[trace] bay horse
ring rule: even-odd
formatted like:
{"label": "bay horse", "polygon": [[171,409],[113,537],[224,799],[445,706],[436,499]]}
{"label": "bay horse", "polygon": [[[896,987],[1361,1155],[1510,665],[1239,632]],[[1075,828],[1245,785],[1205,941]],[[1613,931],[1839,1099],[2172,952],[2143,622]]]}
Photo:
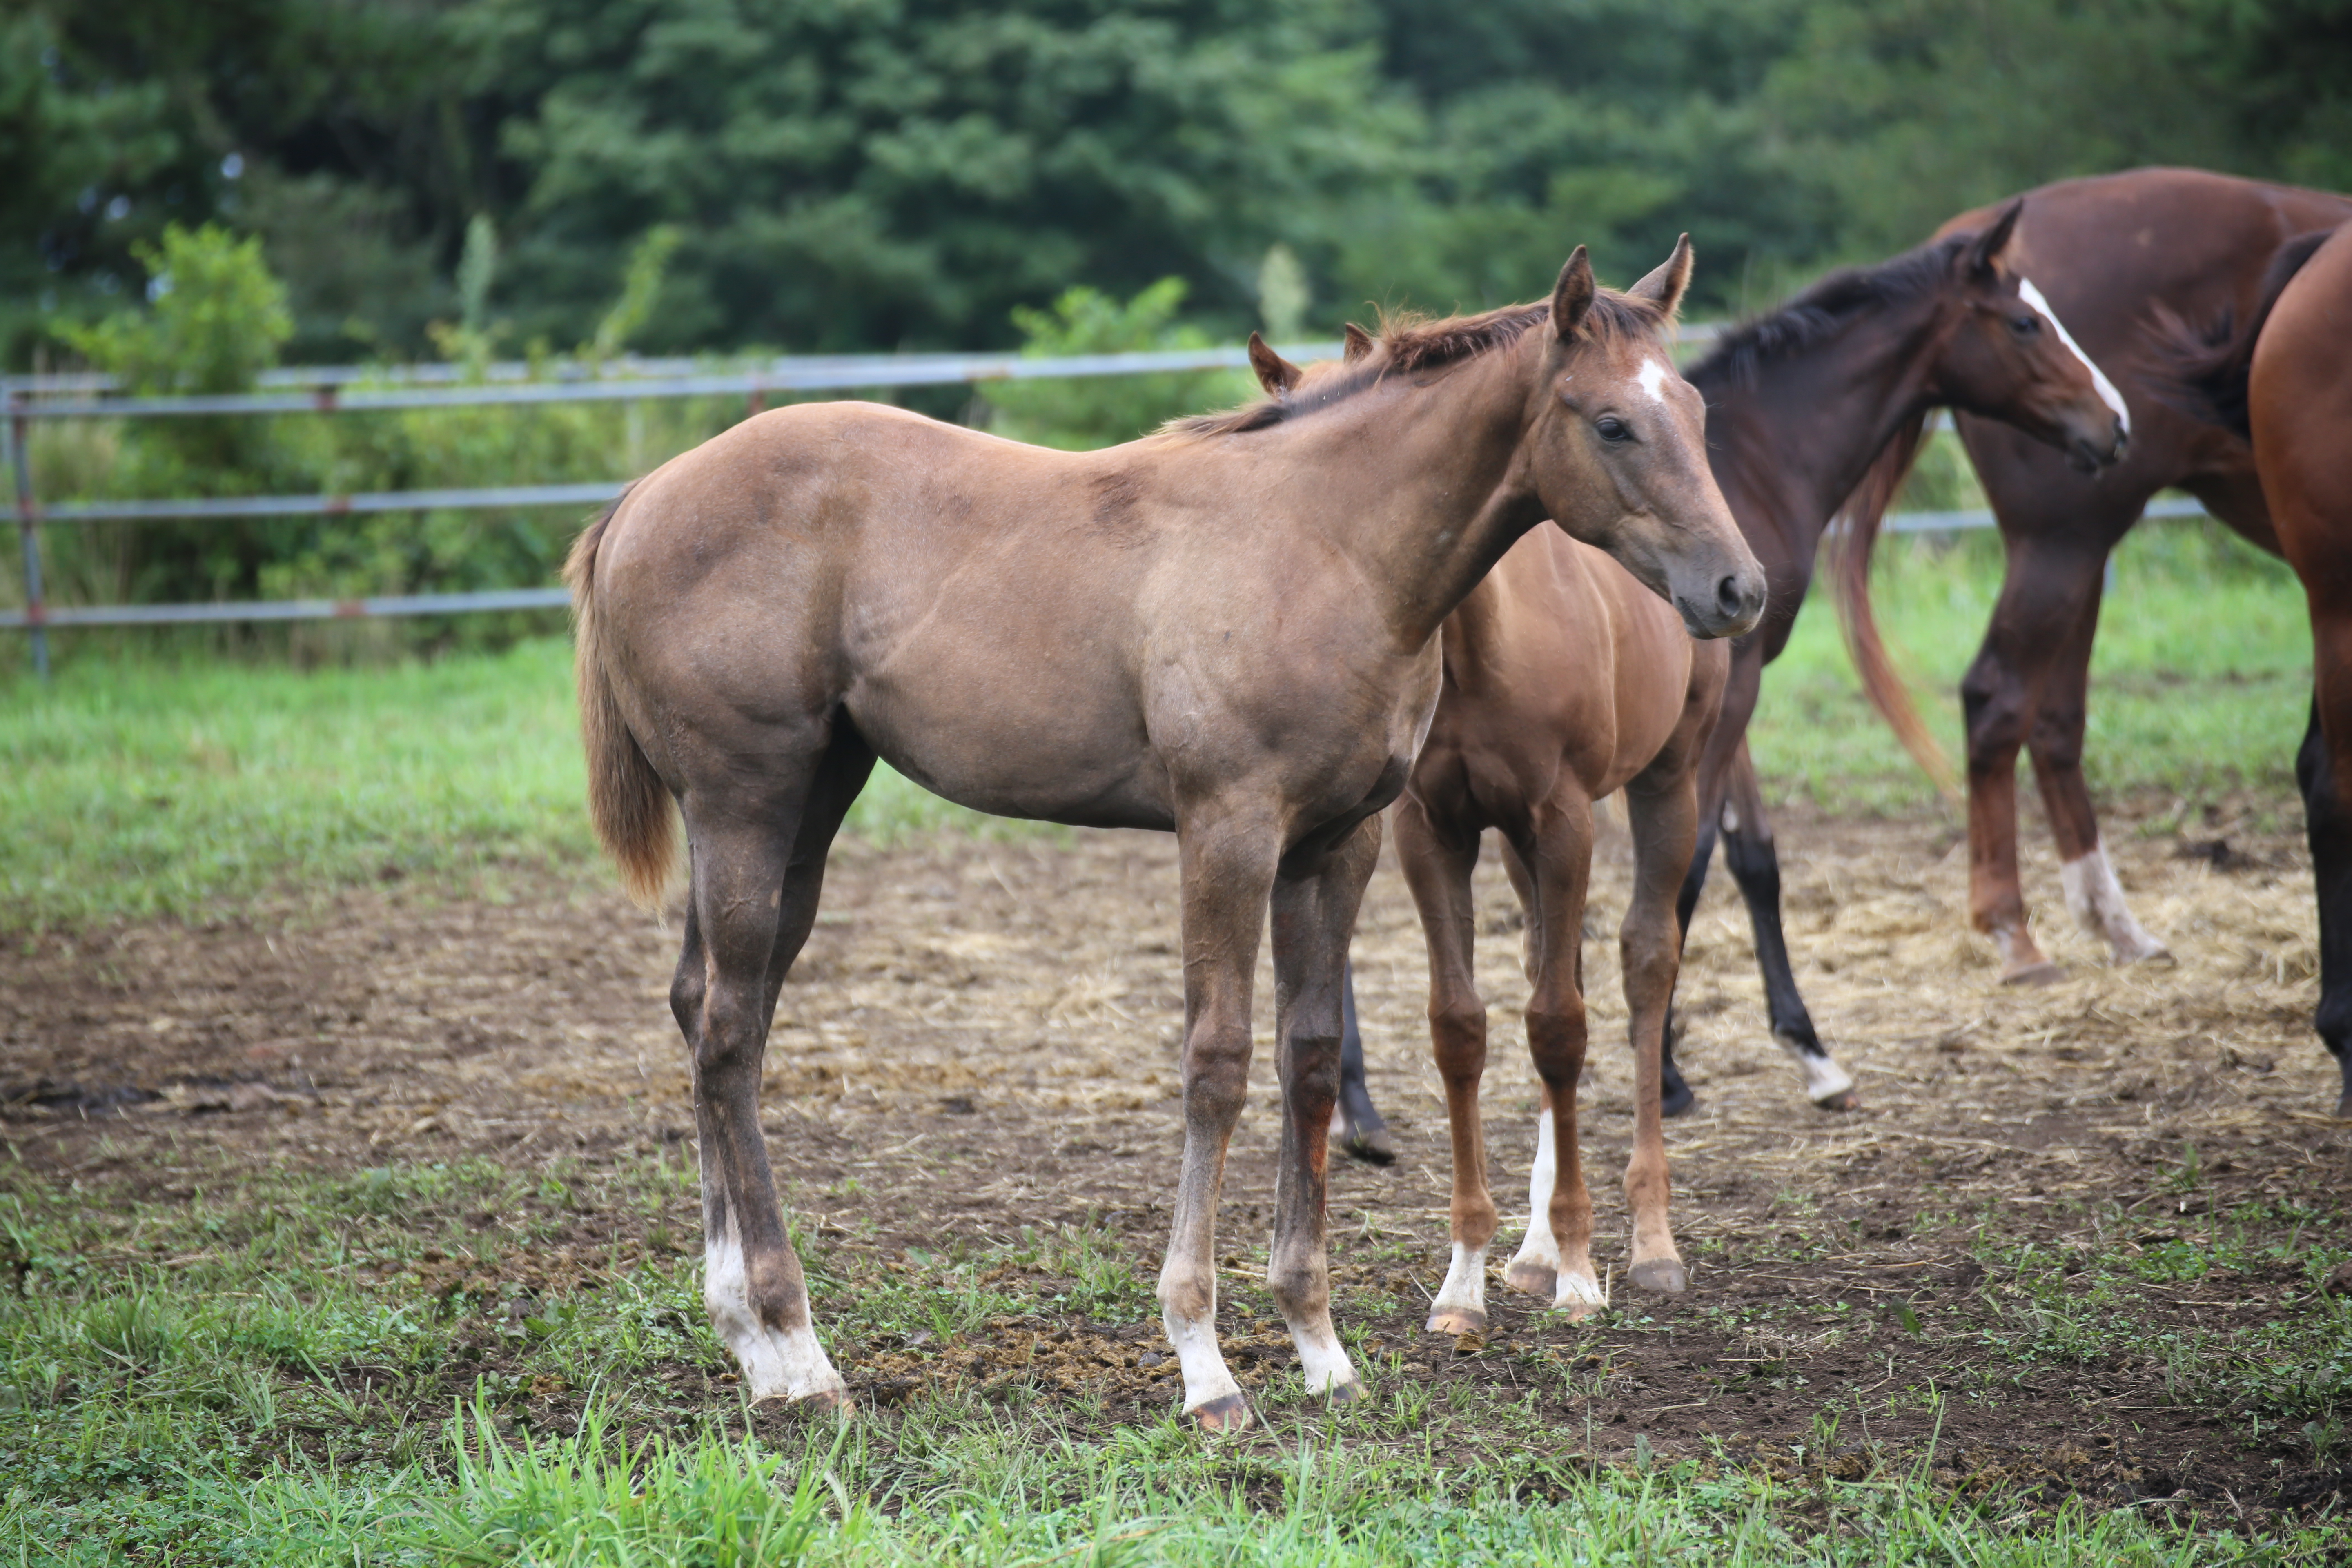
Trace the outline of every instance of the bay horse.
{"label": "bay horse", "polygon": [[[1697,832],[1697,763],[1718,710],[1729,663],[1725,641],[1694,642],[1678,616],[1607,554],[1552,529],[1535,529],[1516,542],[1442,625],[1443,685],[1429,731],[1392,814],[1397,852],[1428,941],[1433,1048],[1445,1090],[1452,1146],[1451,1266],[1426,1322],[1431,1332],[1471,1333],[1486,1329],[1486,1255],[1499,1223],[1486,1178],[1479,1092],[1486,1052],[1486,1011],[1475,983],[1473,876],[1485,830],[1500,829],[1508,869],[1526,914],[1525,962],[1533,990],[1525,1015],[1528,1048],[1543,1089],[1527,1237],[1507,1270],[1507,1282],[1580,1318],[1600,1308],[1604,1295],[1591,1258],[1592,1209],[1579,1155],[1578,1086],[1588,1045],[1581,987],[1582,917],[1592,848],[1592,802],[1623,790],[1636,852],[1635,894],[1620,931],[1635,1071],[1635,1144],[1623,1183],[1634,1225],[1629,1278],[1643,1289],[1678,1293],[1687,1279],[1667,1221],[1669,1179],[1661,1118],[1661,1043],[1681,946],[1674,897],[1689,864]],[[1271,396],[1306,395],[1342,366],[1293,367],[1252,336],[1251,361]],[[1697,391],[1662,366],[1653,394],[1699,407]],[[1373,340],[1357,331],[1349,351],[1360,357]]]}
{"label": "bay horse", "polygon": [[1388,805],[1402,787],[1440,688],[1439,626],[1517,538],[1546,519],[1617,558],[1700,637],[1739,634],[1761,614],[1766,583],[1706,468],[1696,406],[1653,389],[1673,381],[1661,335],[1689,279],[1688,242],[1627,294],[1600,289],[1580,247],[1546,301],[1394,331],[1311,398],[1265,401],[1092,454],[1051,451],[857,402],[796,405],[751,418],[640,479],[572,548],[578,691],[596,830],[639,898],[657,898],[670,866],[673,800],[685,824],[691,883],[671,1007],[690,1050],[705,1210],[705,1303],[752,1397],[846,1405],[846,1387],[818,1342],[757,1119],[761,1064],[779,988],[814,924],[830,841],[877,756],[941,796],[993,815],[1178,834],[1185,1005],[1183,1153],[1159,1295],[1192,1420],[1214,1432],[1252,1419],[1216,1341],[1213,1220],[1225,1155],[1246,1089],[1254,965],[1270,905],[1282,1113],[1270,1288],[1297,1343],[1308,1390],[1345,1401],[1362,1386],[1330,1323],[1325,1228],[1326,1135],[1337,1086],[1343,955]]}
{"label": "bay horse", "polygon": [[[2112,387],[2071,342],[2010,252],[2024,204],[2012,201],[1976,231],[1949,235],[1872,268],[1831,273],[1773,310],[1729,332],[1685,374],[1707,401],[1708,456],[1717,480],[1772,584],[1763,623],[1733,643],[1721,717],[1708,737],[1699,768],[1699,830],[1675,909],[1685,932],[1719,837],[1750,917],[1773,1036],[1801,1067],[1808,1099],[1827,1110],[1853,1108],[1853,1079],[1824,1047],[1796,984],[1782,929],[1778,853],[1746,742],[1765,666],[1784,649],[1808,592],[1823,533],[1848,496],[1889,491],[1909,465],[1931,409],[1952,406],[2006,425],[2088,469],[2114,464],[2126,442],[2126,424]],[[1361,1042],[1350,1031],[1343,1063],[1342,1146],[1380,1162],[1392,1151],[1363,1083]],[[1662,1050],[1663,1113],[1686,1112],[1696,1099],[1675,1065],[1670,1026]]]}
{"label": "bay horse", "polygon": [[[2061,860],[2065,903],[2120,963],[2166,957],[2164,944],[2138,924],[2105,855],[2081,767],[2089,667],[2108,556],[2159,489],[2181,487],[2251,542],[2275,555],[2281,547],[2248,443],[2228,429],[2181,412],[2138,384],[2121,389],[2132,417],[2131,452],[2114,472],[2095,482],[2017,431],[1965,410],[1957,423],[1998,522],[2006,553],[2003,583],[1979,653],[1963,679],[1972,924],[1994,942],[2007,983],[2047,983],[2061,975],[2032,936],[2017,867],[2016,759],[2028,750]],[[2153,168],[2058,183],[2031,192],[2011,253],[2095,361],[2133,363],[2152,310],[2203,323],[2227,310],[2244,321],[2273,255],[2290,237],[2352,221],[2352,197],[2184,169]],[[1926,767],[1944,770],[1888,662],[1868,613],[1867,561],[1877,519],[1857,514],[1853,569],[1840,574],[1840,599],[1866,691]],[[1944,233],[1980,226],[1985,210],[1950,219]]]}
{"label": "bay horse", "polygon": [[2352,223],[2292,238],[2275,253],[2242,328],[2224,311],[2202,335],[2168,311],[2152,321],[2159,356],[2192,397],[2168,399],[2248,441],[2276,546],[2305,585],[2313,630],[2315,692],[2311,719],[2296,761],[2317,895],[2322,994],[2314,1025],[2344,1076],[2336,1116],[2352,1119]]}

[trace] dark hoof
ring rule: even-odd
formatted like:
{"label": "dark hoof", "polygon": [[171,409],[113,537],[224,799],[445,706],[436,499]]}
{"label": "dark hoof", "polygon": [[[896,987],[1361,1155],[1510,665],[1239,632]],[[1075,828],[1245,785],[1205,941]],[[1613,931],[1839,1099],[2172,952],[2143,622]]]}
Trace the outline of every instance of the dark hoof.
{"label": "dark hoof", "polygon": [[1331,1408],[1355,1404],[1366,1398],[1365,1385],[1360,1381],[1352,1379],[1347,1382],[1333,1384],[1324,1393],[1327,1403]]}
{"label": "dark hoof", "polygon": [[1685,1083],[1677,1082],[1662,1089],[1661,1112],[1664,1118],[1675,1118],[1687,1113],[1696,1106],[1696,1094]]}
{"label": "dark hoof", "polygon": [[777,1395],[757,1402],[760,1405],[814,1415],[836,1415],[845,1417],[856,1415],[856,1405],[845,1388],[821,1391],[796,1398]]}
{"label": "dark hoof", "polygon": [[1506,1269],[1505,1284],[1512,1289],[1550,1301],[1557,1290],[1557,1276],[1553,1269],[1531,1263],[1514,1262]]}
{"label": "dark hoof", "polygon": [[1820,1110],[1835,1112],[1844,1112],[1857,1110],[1861,1106],[1860,1095],[1850,1088],[1812,1102]]}
{"label": "dark hoof", "polygon": [[2352,1089],[2347,1089],[2339,1100],[2335,1114],[2336,1120],[2352,1121]]}
{"label": "dark hoof", "polygon": [[1426,1331],[1432,1333],[1453,1335],[1483,1335],[1487,1326],[1487,1317],[1484,1312],[1465,1308],[1434,1310],[1427,1321]]}
{"label": "dark hoof", "polygon": [[1243,1394],[1237,1392],[1211,1401],[1186,1412],[1205,1434],[1234,1433],[1245,1429],[1253,1423],[1254,1417],[1249,1403]]}
{"label": "dark hoof", "polygon": [[2056,984],[2064,978],[2064,970],[2059,965],[2047,960],[2003,973],[2002,984],[2018,986],[2034,986]]}
{"label": "dark hoof", "polygon": [[1396,1158],[1395,1146],[1386,1128],[1382,1127],[1361,1131],[1350,1131],[1342,1137],[1340,1144],[1343,1152],[1362,1163],[1381,1167],[1391,1165]]}
{"label": "dark hoof", "polygon": [[1687,1276],[1683,1264],[1676,1258],[1662,1258],[1633,1265],[1627,1277],[1633,1284],[1645,1290],[1665,1294],[1680,1294],[1687,1289]]}

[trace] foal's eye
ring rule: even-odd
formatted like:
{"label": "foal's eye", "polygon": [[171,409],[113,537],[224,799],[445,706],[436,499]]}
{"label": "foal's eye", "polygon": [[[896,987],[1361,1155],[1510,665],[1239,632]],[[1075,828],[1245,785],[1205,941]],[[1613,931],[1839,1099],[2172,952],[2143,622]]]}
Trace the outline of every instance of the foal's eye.
{"label": "foal's eye", "polygon": [[1625,422],[1614,416],[1605,416],[1595,421],[1595,430],[1604,440],[1614,443],[1631,440],[1633,434],[1631,428]]}
{"label": "foal's eye", "polygon": [[2035,314],[2027,314],[2011,319],[2009,325],[2013,333],[2021,338],[2030,338],[2038,334],[2042,329],[2041,318]]}

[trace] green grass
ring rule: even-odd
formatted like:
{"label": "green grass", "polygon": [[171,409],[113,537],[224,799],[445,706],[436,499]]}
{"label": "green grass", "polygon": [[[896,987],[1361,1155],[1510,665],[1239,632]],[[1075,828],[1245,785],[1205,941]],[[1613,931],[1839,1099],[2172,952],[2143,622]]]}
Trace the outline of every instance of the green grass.
{"label": "green grass", "polygon": [[[689,1171],[659,1156],[518,1173],[487,1163],[386,1167],[343,1177],[226,1168],[209,1186],[172,1194],[0,1176],[0,1560],[34,1563],[2213,1563],[2306,1561],[2343,1548],[2341,1533],[2276,1531],[2260,1543],[2069,1506],[2052,1511],[1930,1481],[1932,1447],[1851,1481],[1712,1455],[1596,1468],[1575,1433],[1546,1426],[1503,1391],[1405,1380],[1367,1357],[1373,1398],[1335,1419],[1275,1384],[1257,1401],[1272,1429],[1241,1443],[1206,1444],[1172,1420],[1104,1419],[1065,1397],[943,1377],[904,1405],[855,1421],[745,1421],[698,1303],[694,1261],[677,1241],[694,1219]],[[1003,1310],[1089,1310],[1107,1323],[1149,1317],[1149,1289],[1103,1280],[1118,1243],[1082,1228],[912,1258],[844,1237],[805,1248],[835,1347],[982,1338]],[[1995,1232],[1982,1254],[2019,1268],[2018,1301],[2054,1300],[2032,1257]],[[608,1250],[567,1274],[552,1248],[584,1216]],[[1996,1366],[2074,1352],[1995,1339],[1985,1351]],[[1838,1391],[1825,1390],[1819,1444],[1834,1446]],[[2126,1293],[2130,1278],[2104,1265],[2089,1286]]]}

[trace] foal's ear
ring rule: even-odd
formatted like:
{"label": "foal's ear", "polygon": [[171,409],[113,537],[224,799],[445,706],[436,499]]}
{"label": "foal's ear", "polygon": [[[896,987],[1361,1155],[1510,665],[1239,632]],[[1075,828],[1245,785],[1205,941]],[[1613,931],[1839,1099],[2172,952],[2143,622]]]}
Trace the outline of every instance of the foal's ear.
{"label": "foal's ear", "polygon": [[1303,374],[1299,367],[1286,361],[1265,343],[1258,332],[1253,331],[1247,344],[1249,362],[1264,391],[1271,395],[1278,395],[1288,392],[1297,384]]}
{"label": "foal's ear", "polygon": [[1556,335],[1562,342],[1574,338],[1593,301],[1597,288],[1585,246],[1578,246],[1561,270],[1551,302],[1551,322]]}
{"label": "foal's ear", "polygon": [[1347,322],[1343,328],[1343,362],[1351,363],[1360,361],[1370,353],[1375,344],[1374,337],[1364,329],[1353,322]]}
{"label": "foal's ear", "polygon": [[1627,290],[1631,296],[1647,300],[1658,306],[1666,317],[1673,319],[1688,286],[1694,268],[1694,254],[1688,235],[1685,233],[1679,238],[1674,250],[1667,260]]}
{"label": "foal's ear", "polygon": [[2024,205],[2024,198],[2020,196],[2004,205],[1992,220],[1964,249],[1961,263],[1966,274],[1974,278],[1989,279],[1999,276],[1998,261],[2010,241]]}

